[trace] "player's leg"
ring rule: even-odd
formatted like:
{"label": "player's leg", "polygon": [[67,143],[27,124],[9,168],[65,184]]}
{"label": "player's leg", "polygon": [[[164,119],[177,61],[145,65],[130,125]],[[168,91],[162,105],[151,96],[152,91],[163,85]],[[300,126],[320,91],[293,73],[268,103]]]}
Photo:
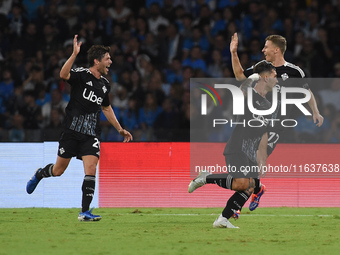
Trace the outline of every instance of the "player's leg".
{"label": "player's leg", "polygon": [[232,166],[233,166],[236,171],[232,173],[233,177],[232,186],[235,186],[234,183],[240,183],[239,188],[243,187],[243,191],[236,191],[229,199],[224,209],[219,217],[215,221],[212,225],[216,228],[235,228],[229,221],[230,218],[238,219],[239,216],[244,205],[251,195],[254,189],[255,182],[253,178],[255,173],[249,172],[241,171],[245,167],[250,165],[248,157],[243,154],[238,155],[226,155],[226,162]]}
{"label": "player's leg", "polygon": [[242,209],[244,205],[249,198],[250,197],[250,193],[245,191],[240,192],[236,191],[228,200],[226,205],[221,214],[215,221],[212,225],[216,228],[236,228],[230,223],[229,219],[231,218],[238,219]]}
{"label": "player's leg", "polygon": [[[268,133],[264,133],[262,137],[258,148],[256,157],[257,157],[258,166],[260,171],[262,170],[262,167],[267,165],[268,152],[268,150],[271,155],[271,153],[275,147],[276,146],[268,146]],[[251,197],[251,200],[249,206],[249,210],[252,211],[256,209],[259,206],[260,200],[266,189],[265,185],[261,183],[259,178],[254,178],[255,183],[254,192]],[[275,143],[272,145],[276,145],[276,141]],[[271,147],[271,150],[267,149]]]}
{"label": "player's leg", "polygon": [[61,158],[59,155],[55,164],[50,163],[43,168],[41,168],[37,169],[33,176],[31,178],[28,182],[26,188],[28,194],[34,193],[33,192],[39,183],[43,178],[47,178],[53,176],[59,176],[63,174],[67,167],[71,159],[72,158]]}
{"label": "player's leg", "polygon": [[85,174],[82,186],[82,208],[81,212],[78,217],[78,220],[83,221],[97,221],[101,219],[100,215],[92,215],[92,208],[90,211],[90,205],[93,199],[95,191],[96,181],[96,171],[97,165],[99,161],[100,148],[100,144],[98,138],[94,137],[89,137],[81,146],[80,152],[79,152],[77,157],[82,159],[84,167],[84,172]]}
{"label": "player's leg", "polygon": [[[248,159],[246,155],[242,153],[238,154],[228,155],[225,156],[226,162],[228,169],[235,169],[235,172],[216,174],[212,174],[208,171],[204,171],[200,172],[198,176],[193,180],[189,183],[188,192],[191,193],[198,188],[203,186],[206,184],[215,184],[223,188],[238,191],[243,191],[247,189],[249,185],[249,181],[242,172],[240,168]],[[238,178],[234,178],[235,175]]]}
{"label": "player's leg", "polygon": [[60,140],[59,142],[58,156],[55,164],[49,164],[42,168],[38,168],[34,174],[28,182],[26,188],[27,193],[31,195],[37,186],[42,179],[53,176],[59,176],[63,174],[67,167],[72,157],[76,155],[75,153],[77,145],[77,142],[71,134],[62,132]]}
{"label": "player's leg", "polygon": [[82,156],[85,173],[85,175],[82,186],[82,190],[83,194],[82,199],[82,212],[88,211],[90,207],[90,202],[91,204],[94,194],[95,190],[96,176],[96,169],[98,162],[98,157],[92,155]]}

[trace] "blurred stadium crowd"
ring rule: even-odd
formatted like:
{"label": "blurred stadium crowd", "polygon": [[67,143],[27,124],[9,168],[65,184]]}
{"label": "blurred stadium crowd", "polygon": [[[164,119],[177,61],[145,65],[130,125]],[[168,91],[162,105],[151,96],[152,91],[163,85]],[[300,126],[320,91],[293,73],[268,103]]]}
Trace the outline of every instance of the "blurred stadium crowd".
{"label": "blurred stadium crowd", "polygon": [[[195,77],[233,77],[229,47],[231,35],[238,31],[239,41],[239,55],[242,66],[246,68],[263,59],[262,49],[267,35],[280,34],[286,37],[289,46],[285,55],[286,60],[300,66],[308,76],[327,78],[328,82],[317,88],[311,88],[318,99],[320,112],[326,118],[322,128],[316,128],[311,118],[303,117],[291,141],[298,142],[321,142],[328,143],[340,141],[340,78],[340,61],[340,0],[275,1],[225,0],[101,0],[93,1],[59,0],[0,0],[0,141],[47,141],[58,140],[65,107],[69,99],[70,86],[58,77],[60,68],[72,52],[74,33],[84,43],[76,60],[76,66],[87,66],[86,52],[92,44],[110,45],[113,63],[108,78],[112,83],[111,101],[118,119],[127,130],[131,131],[136,141],[190,141],[190,100],[189,79]],[[102,141],[120,141],[121,137],[102,116]]]}

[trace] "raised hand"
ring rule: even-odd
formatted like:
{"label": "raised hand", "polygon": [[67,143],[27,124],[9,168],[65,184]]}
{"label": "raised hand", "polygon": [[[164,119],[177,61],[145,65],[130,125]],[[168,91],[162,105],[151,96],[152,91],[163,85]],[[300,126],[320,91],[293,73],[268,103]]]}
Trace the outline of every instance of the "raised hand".
{"label": "raised hand", "polygon": [[230,46],[230,52],[233,53],[237,53],[238,42],[238,38],[237,33],[234,33],[234,34],[231,39]]}
{"label": "raised hand", "polygon": [[78,55],[80,51],[80,47],[82,44],[82,42],[80,42],[78,43],[77,37],[79,36],[77,35],[74,36],[73,47],[73,54]]}

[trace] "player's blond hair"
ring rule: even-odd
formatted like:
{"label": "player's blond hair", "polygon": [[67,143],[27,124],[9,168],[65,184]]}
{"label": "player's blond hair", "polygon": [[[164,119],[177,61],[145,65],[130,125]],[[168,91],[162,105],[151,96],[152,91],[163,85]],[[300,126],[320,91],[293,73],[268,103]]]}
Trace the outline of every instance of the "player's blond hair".
{"label": "player's blond hair", "polygon": [[282,53],[283,54],[285,53],[287,46],[287,42],[285,38],[286,37],[284,37],[280,35],[271,35],[269,36],[264,40],[269,41],[270,41],[278,47]]}

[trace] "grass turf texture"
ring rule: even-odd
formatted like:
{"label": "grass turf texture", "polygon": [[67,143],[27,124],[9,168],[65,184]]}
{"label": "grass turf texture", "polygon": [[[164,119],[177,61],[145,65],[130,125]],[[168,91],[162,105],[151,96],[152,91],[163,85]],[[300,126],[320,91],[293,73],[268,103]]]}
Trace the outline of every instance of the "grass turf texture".
{"label": "grass turf texture", "polygon": [[79,209],[66,209],[31,208],[27,209],[0,209],[0,255],[16,254],[92,254],[177,254],[253,254],[340,254],[340,208],[259,208],[250,213],[247,209],[243,210],[239,221],[230,221],[241,229],[213,229],[212,224],[221,212],[221,208],[160,208],[99,208],[94,210],[94,214],[99,214],[104,218],[98,222],[79,222],[77,218]]}

